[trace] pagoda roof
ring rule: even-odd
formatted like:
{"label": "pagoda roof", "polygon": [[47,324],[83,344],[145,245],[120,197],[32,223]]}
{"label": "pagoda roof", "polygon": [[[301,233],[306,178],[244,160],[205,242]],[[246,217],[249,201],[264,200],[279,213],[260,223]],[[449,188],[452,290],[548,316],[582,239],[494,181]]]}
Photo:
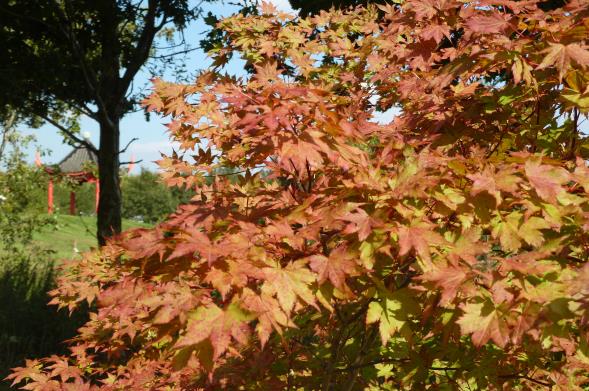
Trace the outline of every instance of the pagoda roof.
{"label": "pagoda roof", "polygon": [[60,161],[57,165],[60,171],[64,173],[74,173],[86,171],[89,163],[98,164],[98,157],[94,151],[85,146],[80,146],[75,148],[65,157]]}

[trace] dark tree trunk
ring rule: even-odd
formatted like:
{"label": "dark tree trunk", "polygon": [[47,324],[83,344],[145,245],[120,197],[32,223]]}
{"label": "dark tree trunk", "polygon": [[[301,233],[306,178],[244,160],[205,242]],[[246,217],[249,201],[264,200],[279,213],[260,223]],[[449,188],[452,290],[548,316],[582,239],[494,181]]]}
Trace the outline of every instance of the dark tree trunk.
{"label": "dark tree trunk", "polygon": [[98,95],[99,103],[100,141],[98,160],[100,192],[99,205],[97,215],[97,237],[99,246],[103,246],[108,238],[121,232],[121,196],[119,171],[120,141],[120,120],[122,116],[121,103],[124,96],[124,91],[120,91],[120,46],[118,30],[120,20],[116,0],[104,0],[96,3],[100,14],[101,40],[101,60]]}
{"label": "dark tree trunk", "polygon": [[119,167],[120,163],[119,158],[119,137],[120,139],[119,119],[115,119],[109,123],[105,121],[100,121],[100,143],[98,159],[100,194],[97,216],[97,237],[99,245],[103,246],[108,238],[121,232],[121,197]]}

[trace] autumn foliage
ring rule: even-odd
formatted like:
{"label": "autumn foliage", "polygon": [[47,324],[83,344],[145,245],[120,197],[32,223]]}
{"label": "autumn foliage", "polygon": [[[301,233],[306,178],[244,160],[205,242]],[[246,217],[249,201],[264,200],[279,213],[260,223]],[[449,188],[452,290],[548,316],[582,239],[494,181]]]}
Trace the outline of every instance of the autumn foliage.
{"label": "autumn foliage", "polygon": [[[156,81],[153,93],[145,103],[149,110],[172,116],[168,134],[182,149],[159,163],[169,184],[197,189],[197,196],[156,228],[130,231],[100,251],[68,265],[52,302],[73,311],[86,300],[95,310],[71,346],[71,355],[29,362],[10,377],[26,389],[44,390],[127,389],[359,390],[438,389],[454,390],[531,389],[578,390],[589,388],[589,188],[588,145],[580,128],[589,110],[589,2],[574,0],[554,11],[543,11],[535,0],[411,0],[392,5],[321,14],[300,20],[265,5],[260,16],[235,16],[221,22],[225,45],[211,52],[217,67],[240,55],[252,70],[249,77],[232,78],[212,68],[189,86]],[[219,167],[240,170],[240,175],[212,175]]]}

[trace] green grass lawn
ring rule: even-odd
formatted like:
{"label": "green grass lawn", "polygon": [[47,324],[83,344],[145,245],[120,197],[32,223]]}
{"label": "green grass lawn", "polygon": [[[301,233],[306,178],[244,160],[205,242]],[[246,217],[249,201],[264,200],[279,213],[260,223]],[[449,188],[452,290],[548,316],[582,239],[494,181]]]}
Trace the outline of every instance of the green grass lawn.
{"label": "green grass lawn", "polygon": [[[57,226],[53,227],[49,227],[38,233],[34,237],[35,242],[42,247],[51,250],[54,254],[55,259],[71,258],[76,255],[74,248],[76,248],[81,252],[86,251],[97,245],[95,233],[96,231],[96,216],[82,216],[56,215],[57,222]],[[139,227],[149,227],[150,225],[131,220],[123,220],[123,230]]]}
{"label": "green grass lawn", "polygon": [[[25,357],[38,357],[63,352],[65,346],[61,342],[75,335],[75,330],[85,322],[85,312],[75,313],[71,319],[66,311],[58,311],[53,307],[46,306],[49,299],[46,292],[54,287],[53,283],[55,275],[52,262],[76,257],[75,247],[81,252],[96,246],[95,232],[96,228],[96,217],[84,216],[55,215],[57,225],[47,227],[34,236],[34,245],[52,252],[48,254],[40,253],[37,259],[34,254],[30,260],[18,260],[7,262],[11,259],[8,255],[0,267],[0,391],[8,390],[8,384],[2,380],[9,372],[9,368],[22,365]],[[127,219],[123,224],[124,229],[151,226]]]}

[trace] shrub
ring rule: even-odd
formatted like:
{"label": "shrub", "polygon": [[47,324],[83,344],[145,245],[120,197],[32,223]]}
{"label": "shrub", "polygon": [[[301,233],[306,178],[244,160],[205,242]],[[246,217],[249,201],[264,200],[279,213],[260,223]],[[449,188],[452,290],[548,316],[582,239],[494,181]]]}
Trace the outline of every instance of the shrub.
{"label": "shrub", "polygon": [[0,349],[2,353],[0,357],[0,375],[7,376],[9,368],[23,364],[25,358],[40,357],[55,354],[63,354],[67,352],[67,345],[64,341],[76,335],[77,328],[81,326],[87,319],[84,310],[77,313],[71,318],[66,311],[59,311],[54,307],[48,307],[49,297],[47,292],[55,288],[55,274],[53,261],[46,255],[8,256],[2,253],[0,269],[0,301],[5,304],[0,306]]}
{"label": "shrub", "polygon": [[65,311],[58,313],[56,308],[46,306],[50,299],[47,292],[55,287],[54,266],[49,252],[35,245],[33,238],[34,233],[44,229],[49,229],[55,223],[53,219],[45,214],[45,208],[39,204],[43,196],[38,187],[47,180],[43,172],[26,164],[21,149],[31,140],[21,137],[17,132],[11,131],[11,151],[0,156],[0,238],[0,307],[0,375],[4,376],[8,375],[9,368],[23,363],[25,357],[40,357],[51,354],[66,353],[67,349],[63,341],[75,335],[75,330],[84,322],[84,310],[71,319]]}
{"label": "shrub", "polygon": [[40,194],[39,187],[46,179],[43,173],[19,160],[11,160],[5,165],[0,161],[0,185],[0,221],[0,233],[2,248],[7,251],[22,251],[24,244],[30,244],[33,232],[45,226],[53,223],[52,219],[44,214],[44,209],[40,204]]}
{"label": "shrub", "polygon": [[[213,49],[215,65],[225,64],[233,55],[241,55],[255,71],[251,77],[236,79],[210,71],[188,86],[157,81],[148,108],[174,117],[169,126],[171,137],[182,145],[186,154],[167,158],[161,164],[168,184],[195,187],[198,195],[155,229],[131,231],[99,252],[71,264],[55,292],[55,303],[74,310],[83,301],[97,302],[96,312],[82,330],[69,356],[30,362],[10,377],[32,389],[52,386],[121,389],[306,389],[310,390],[403,389],[581,389],[588,385],[588,283],[589,169],[583,159],[585,141],[578,124],[587,111],[589,2],[573,0],[560,9],[544,13],[534,1],[444,1],[408,0],[399,5],[320,14],[312,19],[292,19],[266,5],[259,17],[238,15],[221,22],[226,46]],[[230,166],[246,172],[234,183],[219,175],[207,185],[211,169]],[[395,109],[400,113],[388,122],[374,112]]]}
{"label": "shrub", "polygon": [[[72,183],[71,181],[63,180],[58,181],[54,182],[54,206],[56,214],[69,214],[70,208],[70,195],[71,191],[75,191],[76,201],[76,214],[86,215],[86,216],[95,214],[95,183]],[[47,203],[46,197],[40,200],[40,204],[46,208]],[[44,189],[46,194],[47,188],[46,183]]]}

